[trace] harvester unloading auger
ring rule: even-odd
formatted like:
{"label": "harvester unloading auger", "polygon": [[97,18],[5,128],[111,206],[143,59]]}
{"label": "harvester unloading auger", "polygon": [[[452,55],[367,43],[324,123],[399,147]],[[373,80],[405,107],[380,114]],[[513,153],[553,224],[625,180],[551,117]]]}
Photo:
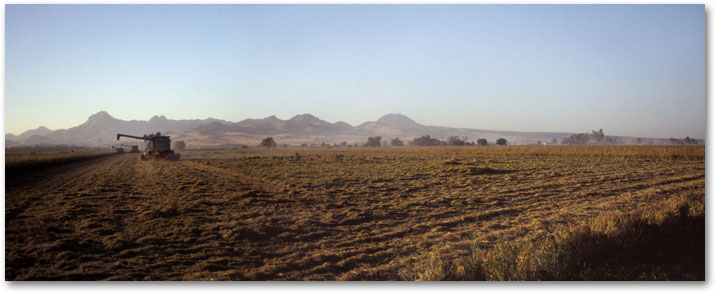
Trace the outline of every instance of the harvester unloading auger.
{"label": "harvester unloading auger", "polygon": [[122,137],[126,137],[143,140],[145,141],[145,149],[141,156],[141,160],[146,160],[152,158],[158,158],[172,160],[179,160],[180,156],[179,154],[175,154],[173,150],[170,149],[171,141],[169,136],[163,136],[158,131],[156,134],[152,134],[141,136],[135,136],[123,134],[117,134],[117,141]]}

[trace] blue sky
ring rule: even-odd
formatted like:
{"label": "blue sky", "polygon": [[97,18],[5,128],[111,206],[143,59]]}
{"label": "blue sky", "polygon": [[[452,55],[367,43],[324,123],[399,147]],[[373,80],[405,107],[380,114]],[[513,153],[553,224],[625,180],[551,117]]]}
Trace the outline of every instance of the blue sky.
{"label": "blue sky", "polygon": [[706,132],[705,83],[705,6],[699,5],[269,5],[6,5],[5,131],[16,134],[42,125],[52,129],[68,128],[84,122],[90,115],[104,109],[116,118],[146,120],[157,114],[173,119],[200,119],[211,117],[233,121],[275,115],[283,119],[308,112],[331,122],[342,120],[354,125],[376,119],[387,113],[404,113],[422,124],[498,130],[583,132],[601,128],[608,134],[650,137],[704,137]]}

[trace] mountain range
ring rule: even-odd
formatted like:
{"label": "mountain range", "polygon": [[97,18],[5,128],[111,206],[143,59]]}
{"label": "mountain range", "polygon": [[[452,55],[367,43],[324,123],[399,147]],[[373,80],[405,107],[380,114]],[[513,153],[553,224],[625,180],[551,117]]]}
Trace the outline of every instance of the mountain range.
{"label": "mountain range", "polygon": [[[405,141],[425,135],[444,140],[451,135],[474,141],[478,138],[485,138],[493,142],[498,138],[506,138],[509,144],[534,144],[540,142],[558,141],[573,134],[562,132],[526,132],[498,131],[423,125],[402,114],[390,114],[382,116],[378,120],[366,122],[356,126],[341,121],[333,123],[322,120],[310,114],[303,114],[284,120],[271,116],[261,119],[247,119],[235,122],[211,118],[190,120],[176,120],[168,119],[164,116],[155,116],[148,120],[123,120],[115,118],[103,110],[90,116],[86,122],[68,129],[51,130],[42,126],[18,135],[6,134],[6,147],[25,145],[58,144],[92,146],[101,146],[118,145],[116,133],[140,135],[158,132],[171,136],[173,140],[185,140],[187,147],[204,147],[242,145],[256,145],[265,137],[272,136],[278,144],[301,145],[319,145],[323,143],[333,144],[344,142],[349,144],[364,143],[369,136],[381,136],[384,141],[394,138],[399,138]],[[140,141],[123,138],[121,143],[136,143]]]}

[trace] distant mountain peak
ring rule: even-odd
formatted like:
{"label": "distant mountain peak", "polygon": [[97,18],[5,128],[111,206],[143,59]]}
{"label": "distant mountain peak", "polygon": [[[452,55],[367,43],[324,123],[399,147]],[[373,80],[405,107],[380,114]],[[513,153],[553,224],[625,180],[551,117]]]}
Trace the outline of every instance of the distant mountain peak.
{"label": "distant mountain peak", "polygon": [[310,113],[306,113],[304,114],[300,114],[293,117],[289,120],[297,121],[296,120],[306,121],[307,120],[318,120],[320,119]]}
{"label": "distant mountain peak", "polygon": [[343,127],[352,127],[349,123],[342,121],[337,121],[339,122],[335,122],[334,125],[337,125]]}
{"label": "distant mountain peak", "polygon": [[38,127],[38,128],[26,131],[19,135],[25,138],[35,135],[45,135],[53,131],[48,128],[43,126]]}
{"label": "distant mountain peak", "polygon": [[161,116],[155,115],[148,121],[165,121],[168,119],[163,115],[159,115]]}
{"label": "distant mountain peak", "polygon": [[311,114],[305,113],[307,114],[301,114],[293,117],[288,121],[294,124],[307,125],[317,125],[321,124],[326,123],[326,122]]}
{"label": "distant mountain peak", "polygon": [[281,120],[274,115],[270,115],[272,116],[269,116],[265,118],[264,119],[264,120],[271,121],[279,121]]}
{"label": "distant mountain peak", "polygon": [[110,114],[105,111],[101,111],[89,116],[88,120],[92,121],[95,120],[100,120],[115,119]]}
{"label": "distant mountain peak", "polygon": [[376,122],[384,125],[399,126],[419,126],[420,124],[416,122],[407,116],[402,114],[388,114],[379,118]]}

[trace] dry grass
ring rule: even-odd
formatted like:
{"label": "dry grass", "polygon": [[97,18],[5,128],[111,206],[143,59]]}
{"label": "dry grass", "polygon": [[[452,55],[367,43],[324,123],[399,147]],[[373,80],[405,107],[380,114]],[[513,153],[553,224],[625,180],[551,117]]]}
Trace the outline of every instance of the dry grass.
{"label": "dry grass", "polygon": [[[662,207],[674,196],[688,191],[700,196],[705,190],[703,146],[671,147],[495,147],[276,149],[194,150],[182,152],[182,162],[144,161],[133,155],[112,156],[8,179],[6,201],[6,279],[201,280],[382,280],[466,278],[476,275],[468,265],[445,277],[428,272],[441,265],[458,268],[461,259],[471,259],[471,246],[477,251],[499,251],[502,244],[541,243],[537,241],[569,227],[577,227],[601,214],[616,211],[650,211]],[[505,250],[492,255],[508,258],[519,253]],[[495,279],[521,279],[508,274]],[[512,272],[510,268],[495,271]]]}
{"label": "dry grass", "polygon": [[44,152],[7,152],[5,156],[5,164],[6,174],[10,175],[49,167],[76,162],[108,155],[116,154],[116,151],[100,150],[94,151],[82,151]]}
{"label": "dry grass", "polygon": [[220,149],[196,150],[185,150],[182,154],[188,158],[195,159],[215,159],[240,158],[250,156],[288,156],[298,152],[302,154],[336,154],[353,155],[423,157],[468,156],[489,156],[493,157],[512,156],[553,157],[581,157],[604,158],[677,160],[705,160],[705,145],[647,146],[636,146],[632,145],[616,146],[611,145],[599,146],[537,146],[531,145],[529,146],[484,146],[444,147],[384,147],[380,148],[358,147],[344,147],[276,148],[269,149],[252,147],[244,149],[238,148],[227,150]]}
{"label": "dry grass", "polygon": [[603,213],[586,223],[570,227],[564,227],[553,233],[547,233],[533,241],[501,244],[489,249],[483,249],[473,246],[469,257],[448,260],[436,253],[420,268],[416,269],[414,278],[418,280],[484,280],[491,281],[566,280],[705,280],[705,229],[704,196],[688,191],[678,196],[665,200],[659,205],[649,207],[642,211],[611,211]]}

